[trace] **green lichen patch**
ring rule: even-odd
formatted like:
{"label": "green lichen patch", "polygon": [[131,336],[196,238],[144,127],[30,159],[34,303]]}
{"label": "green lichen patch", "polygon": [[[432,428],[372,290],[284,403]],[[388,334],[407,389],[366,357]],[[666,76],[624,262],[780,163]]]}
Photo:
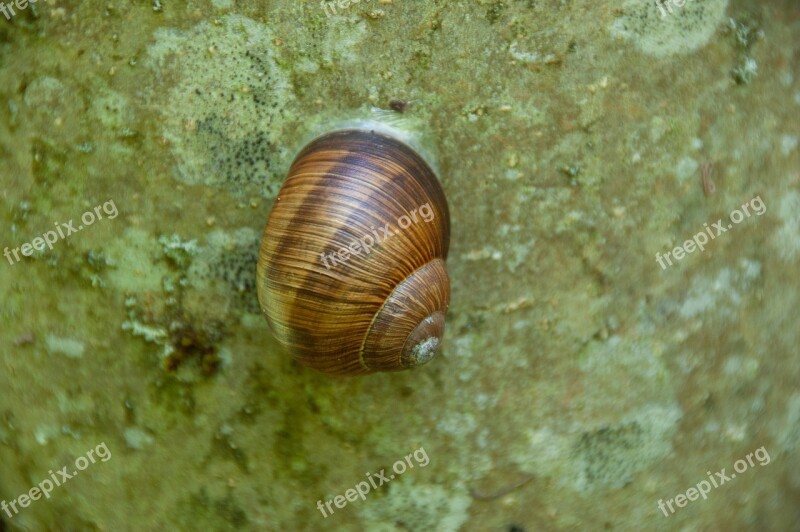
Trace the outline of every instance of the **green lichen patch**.
{"label": "green lichen patch", "polygon": [[796,262],[800,257],[800,192],[792,190],[787,192],[781,199],[776,209],[781,225],[774,235],[772,241],[773,246],[779,257],[787,262]]}
{"label": "green lichen patch", "polygon": [[643,433],[641,426],[635,422],[613,427],[603,427],[591,432],[586,432],[581,435],[576,446],[576,452],[584,460],[583,476],[588,485],[600,484],[618,488],[630,481],[634,466],[628,461],[627,453],[641,444]]}
{"label": "green lichen patch", "polygon": [[621,8],[622,14],[612,23],[610,30],[613,35],[629,40],[644,53],[655,56],[668,56],[676,54],[686,54],[696,50],[705,45],[713,35],[718,26],[723,20],[728,0],[683,0],[676,5],[675,0],[627,0]]}
{"label": "green lichen patch", "polygon": [[[605,422],[611,422],[618,419],[620,412],[624,413],[631,410],[643,401],[651,402],[660,402],[671,401],[674,395],[674,385],[663,356],[663,347],[656,339],[623,337],[614,335],[604,341],[594,340],[588,343],[579,360],[579,364],[585,380],[583,393],[580,399],[583,419]],[[631,393],[635,393],[637,398],[634,403],[628,399]],[[619,382],[625,382],[625,386],[621,387]]]}
{"label": "green lichen patch", "polygon": [[292,112],[293,98],[289,81],[278,65],[272,31],[268,26],[242,16],[231,15],[197,25],[188,31],[158,30],[155,36],[157,42],[148,49],[148,65],[156,72],[157,85],[151,95],[151,100],[161,107],[164,117],[163,137],[169,142],[177,163],[176,176],[184,182],[222,187],[237,195],[256,194],[272,196],[277,190],[288,155],[283,146],[283,131]]}
{"label": "green lichen patch", "polygon": [[174,234],[169,236],[163,235],[158,238],[159,245],[161,244],[164,256],[176,269],[185,270],[191,263],[192,257],[196,255],[198,251],[196,240],[183,241],[178,235]]}
{"label": "green lichen patch", "polygon": [[232,232],[216,231],[209,234],[202,252],[193,263],[188,274],[190,283],[196,287],[205,287],[216,280],[221,283],[223,292],[239,312],[245,311],[257,314],[260,313],[256,292],[256,278],[255,274],[260,242],[260,234],[249,228],[241,228]]}
{"label": "green lichen patch", "polygon": [[575,442],[574,451],[577,480],[576,487],[581,490],[589,490],[599,488],[620,488],[632,481],[634,473],[665,457],[671,450],[670,436],[676,431],[676,423],[681,418],[680,410],[673,406],[648,405],[632,416],[628,417],[613,425],[603,426],[582,433]]}

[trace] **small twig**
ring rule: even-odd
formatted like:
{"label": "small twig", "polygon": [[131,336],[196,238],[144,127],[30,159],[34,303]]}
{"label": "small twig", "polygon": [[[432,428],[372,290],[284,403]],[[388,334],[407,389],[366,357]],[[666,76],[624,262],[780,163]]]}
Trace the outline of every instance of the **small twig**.
{"label": "small twig", "polygon": [[529,476],[514,484],[501,489],[498,491],[490,494],[478,492],[474,489],[470,489],[470,494],[474,499],[487,501],[496,499],[505,495],[523,486],[535,478],[534,474]]}
{"label": "small twig", "polygon": [[707,197],[715,193],[716,187],[712,178],[714,173],[714,168],[713,161],[708,161],[703,162],[700,168],[701,183],[704,194]]}

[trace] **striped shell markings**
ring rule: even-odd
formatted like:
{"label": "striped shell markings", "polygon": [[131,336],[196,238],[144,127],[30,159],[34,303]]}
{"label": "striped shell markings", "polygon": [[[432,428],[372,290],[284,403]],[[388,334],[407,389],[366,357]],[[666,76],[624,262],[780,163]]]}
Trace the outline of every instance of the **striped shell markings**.
{"label": "striped shell markings", "polygon": [[331,132],[312,141],[298,154],[270,212],[261,245],[257,270],[258,301],[275,337],[299,363],[326,373],[353,375],[410,368],[425,363],[435,356],[441,343],[450,294],[449,278],[445,265],[449,244],[450,221],[446,198],[433,170],[414,149],[391,136],[368,129],[348,129]]}

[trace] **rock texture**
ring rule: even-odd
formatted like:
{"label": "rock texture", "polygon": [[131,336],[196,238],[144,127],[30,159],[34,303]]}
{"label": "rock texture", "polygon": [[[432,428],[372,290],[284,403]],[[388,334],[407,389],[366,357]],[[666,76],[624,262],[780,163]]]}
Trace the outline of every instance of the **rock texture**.
{"label": "rock texture", "polygon": [[[12,253],[0,262],[0,501],[12,501],[103,442],[112,454],[12,516],[0,509],[0,530],[625,530],[794,529],[800,521],[800,392],[800,329],[797,324],[800,253],[800,12],[795,1],[688,0],[663,14],[654,0],[621,3],[506,0],[450,1],[365,0],[327,13],[319,3],[294,1],[66,2],[40,1],[0,24],[0,245]],[[271,204],[294,154],[311,136],[341,121],[386,115],[420,134],[435,155],[452,214],[451,305],[442,357],[419,370],[357,379],[332,379],[297,366],[281,352],[260,315],[254,290],[256,249]],[[423,446],[431,462],[408,470],[324,518],[317,507]],[[725,467],[728,476],[750,454],[752,464],[730,481],[669,514],[658,508]],[[65,236],[14,261],[14,249],[60,227]],[[702,252],[685,243],[721,220]],[[751,458],[762,447],[770,460]],[[658,262],[669,251],[672,265]]]}

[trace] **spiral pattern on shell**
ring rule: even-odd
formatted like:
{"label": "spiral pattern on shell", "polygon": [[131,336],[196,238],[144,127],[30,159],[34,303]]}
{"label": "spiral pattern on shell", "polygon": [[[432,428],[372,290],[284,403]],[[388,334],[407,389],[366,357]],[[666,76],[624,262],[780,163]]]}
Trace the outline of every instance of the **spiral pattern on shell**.
{"label": "spiral pattern on shell", "polygon": [[[449,279],[444,262],[448,254],[450,222],[445,196],[433,170],[414,149],[391,136],[371,130],[349,129],[329,133],[312,141],[296,157],[270,213],[261,246],[257,270],[258,297],[262,309],[276,338],[300,363],[326,373],[351,375],[408,368],[428,362],[440,347],[450,295]],[[433,219],[419,220],[416,215],[424,204],[429,206]],[[397,222],[404,216],[418,221],[400,229]],[[367,253],[368,237],[376,242]]]}

